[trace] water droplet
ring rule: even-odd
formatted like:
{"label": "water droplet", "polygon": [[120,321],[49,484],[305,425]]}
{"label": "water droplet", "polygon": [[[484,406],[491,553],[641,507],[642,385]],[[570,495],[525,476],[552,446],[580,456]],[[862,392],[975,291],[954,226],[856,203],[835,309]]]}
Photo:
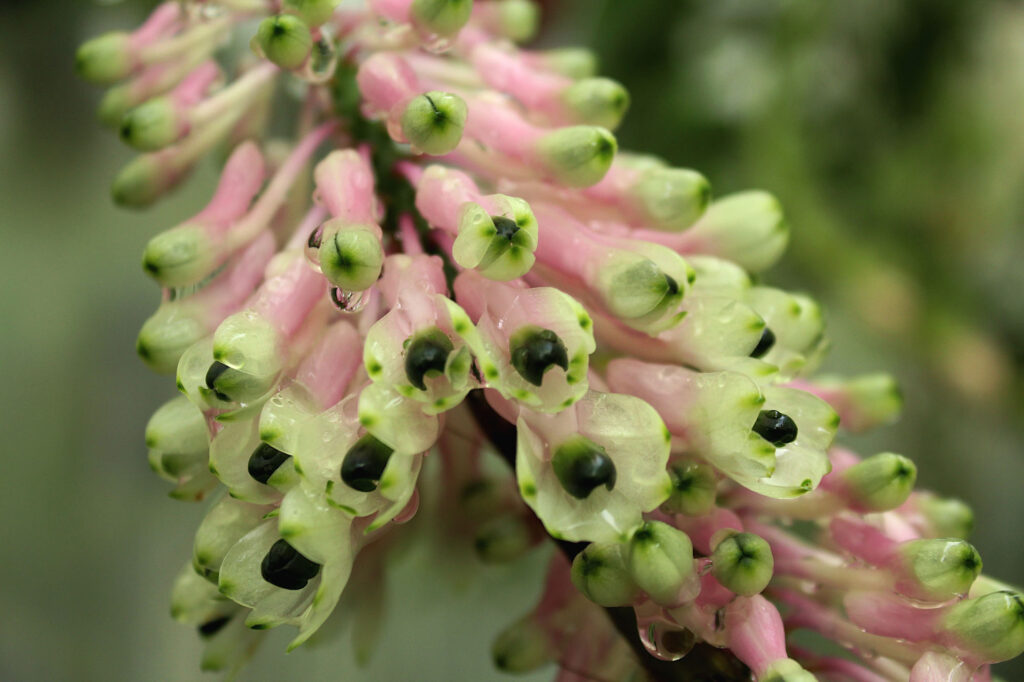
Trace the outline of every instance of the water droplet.
{"label": "water droplet", "polygon": [[696,642],[696,637],[692,632],[665,617],[660,608],[656,610],[644,610],[645,612],[636,614],[639,637],[645,648],[654,657],[667,661],[676,661],[682,658],[691,651]]}
{"label": "water droplet", "polygon": [[304,254],[307,260],[318,269],[320,268],[319,249],[323,235],[323,225],[321,224],[311,232],[307,240],[304,250]]}
{"label": "water droplet", "polygon": [[348,313],[356,313],[362,310],[365,306],[369,297],[364,294],[367,292],[346,292],[337,287],[330,288],[330,299],[340,311]]}

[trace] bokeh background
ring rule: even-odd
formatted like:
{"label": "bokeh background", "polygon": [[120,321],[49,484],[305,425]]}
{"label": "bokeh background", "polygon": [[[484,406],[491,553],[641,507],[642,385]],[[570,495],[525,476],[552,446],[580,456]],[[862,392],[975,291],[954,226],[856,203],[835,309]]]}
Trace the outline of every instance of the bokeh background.
{"label": "bokeh background", "polygon": [[[975,542],[987,571],[1014,583],[1024,583],[1024,264],[1024,9],[1019,3],[993,0],[860,0],[850,3],[785,0],[551,0],[540,43],[588,45],[599,54],[603,72],[629,86],[634,106],[618,134],[620,144],[705,172],[718,195],[756,186],[775,193],[786,209],[793,236],[789,253],[766,281],[815,293],[827,306],[833,349],[827,368],[840,371],[886,370],[901,380],[907,404],[901,423],[849,441],[867,452],[889,449],[909,455],[919,464],[919,485],[966,500],[976,512]],[[100,93],[75,80],[71,64],[76,45],[102,30],[135,26],[152,3],[26,0],[0,4],[0,363],[4,446],[0,497],[0,680],[15,682],[118,680],[197,680],[198,639],[167,615],[167,594],[174,575],[187,556],[203,506],[173,502],[146,464],[141,430],[153,409],[170,396],[167,380],[150,375],[132,353],[136,331],[158,302],[158,291],[139,269],[139,255],[149,236],[191,214],[204,200],[214,169],[206,168],[171,199],[145,214],[121,211],[109,201],[108,182],[131,155],[94,121]],[[537,593],[544,552],[500,568],[450,561],[454,549],[413,541],[386,574],[391,588],[380,646],[367,668],[357,671],[345,639],[284,656],[285,633],[273,634],[241,680],[492,680],[488,643],[505,624],[528,609]],[[1024,666],[1001,666],[1006,680],[1024,680]]]}

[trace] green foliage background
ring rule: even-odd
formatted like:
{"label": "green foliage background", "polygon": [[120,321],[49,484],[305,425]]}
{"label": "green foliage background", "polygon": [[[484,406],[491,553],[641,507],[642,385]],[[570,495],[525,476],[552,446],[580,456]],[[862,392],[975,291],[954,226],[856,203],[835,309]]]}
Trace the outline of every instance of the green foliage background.
{"label": "green foliage background", "polygon": [[[767,281],[816,293],[827,305],[834,350],[827,368],[842,371],[886,370],[900,378],[908,404],[900,424],[851,441],[868,453],[886,448],[907,454],[919,464],[919,485],[969,501],[979,523],[973,539],[993,575],[1023,583],[1021,539],[1024,426],[1024,220],[1024,11],[1018,3],[983,0],[859,0],[853,3],[785,0],[568,0],[551,3],[542,42],[587,44],[599,53],[604,72],[629,86],[634,106],[619,134],[620,143],[705,172],[718,195],[754,186],[775,192],[787,210],[793,233],[791,251]],[[40,0],[5,3],[0,10],[0,344],[4,454],[0,482],[0,680],[196,680],[197,639],[167,617],[167,590],[188,553],[202,509],[171,501],[146,464],[141,430],[151,411],[171,394],[168,380],[148,374],[132,353],[135,331],[157,303],[158,293],[137,264],[147,237],[185,217],[204,201],[214,170],[207,167],[174,198],[141,215],[115,209],[108,198],[108,182],[130,154],[94,122],[99,93],[75,80],[71,67],[74,47],[99,31],[136,25],[148,3],[97,4]],[[414,541],[391,570],[391,592],[379,650],[366,670],[356,673],[347,645],[328,643],[284,657],[284,634],[275,634],[240,679],[500,680],[489,668],[489,639],[533,602],[545,553],[504,568],[483,567]],[[1024,668],[1015,663],[1001,669],[1007,679],[1024,679]]]}

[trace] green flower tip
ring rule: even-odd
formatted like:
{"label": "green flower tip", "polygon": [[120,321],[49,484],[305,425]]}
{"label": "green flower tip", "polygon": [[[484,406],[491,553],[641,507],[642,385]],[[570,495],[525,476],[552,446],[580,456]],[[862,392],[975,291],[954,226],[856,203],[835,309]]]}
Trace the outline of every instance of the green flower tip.
{"label": "green flower tip", "polygon": [[511,673],[524,673],[533,671],[556,659],[558,652],[542,627],[528,615],[511,625],[499,634],[492,646],[491,653],[495,666],[501,671]]}
{"label": "green flower tip", "polygon": [[297,69],[305,63],[311,52],[313,42],[309,26],[298,16],[282,14],[272,17],[268,17],[260,23],[254,40],[259,52],[270,61],[283,69]]}
{"label": "green flower tip", "polygon": [[116,130],[120,128],[124,116],[134,106],[138,103],[127,86],[118,86],[110,89],[104,94],[97,112],[98,119],[105,126]]}
{"label": "green flower tip", "polygon": [[694,224],[705,212],[710,202],[711,192],[710,184],[704,176],[694,170],[675,168],[652,168],[642,174],[633,191],[637,206],[652,228],[668,231],[680,231]]}
{"label": "green flower tip", "polygon": [[617,151],[617,142],[611,132],[604,128],[593,126],[574,126],[559,129],[541,137],[537,147],[540,159],[547,173],[560,183],[572,187],[588,187],[600,181],[608,171]]}
{"label": "green flower tip", "polygon": [[805,670],[796,660],[786,658],[778,660],[772,663],[759,678],[759,682],[817,682],[817,678],[811,673]]}
{"label": "green flower tip", "polygon": [[646,522],[635,530],[630,539],[628,553],[628,568],[635,582],[656,603],[667,606],[673,606],[679,602],[684,588],[696,578],[693,565],[693,549],[689,537],[683,532],[662,522]]}
{"label": "green flower tip", "polygon": [[713,468],[706,464],[693,461],[687,461],[672,465],[669,469],[672,486],[670,496],[662,505],[662,509],[670,513],[678,513],[694,516],[700,516],[708,513],[715,504],[717,489],[717,481]]}
{"label": "green flower tip", "polygon": [[528,525],[523,518],[513,515],[505,515],[485,525],[476,535],[474,539],[474,549],[478,557],[486,563],[506,563],[514,560],[525,554],[533,545],[533,536]]}
{"label": "green flower tip", "polygon": [[147,424],[145,432],[145,441],[148,448],[185,454],[206,453],[209,442],[208,431],[202,413],[184,396],[177,396],[164,404],[153,414]]}
{"label": "green flower tip", "polygon": [[509,349],[512,367],[527,381],[538,387],[542,385],[544,374],[550,369],[557,366],[568,372],[569,364],[568,352],[564,343],[553,331],[532,326],[528,326],[520,329],[511,336]]}
{"label": "green flower tip", "polygon": [[159,97],[150,100],[125,114],[121,122],[119,132],[123,142],[140,151],[151,151],[163,148],[178,140],[183,129],[183,125],[173,104],[168,97]]}
{"label": "green flower tip", "polygon": [[424,33],[447,37],[453,36],[459,32],[469,20],[473,5],[473,0],[413,0],[410,11],[413,22]]}
{"label": "green flower tip", "polygon": [[327,22],[333,14],[340,0],[282,0],[282,10],[287,13],[295,15],[309,27],[317,27]]}
{"label": "green flower tip", "polygon": [[121,32],[111,32],[92,39],[80,46],[76,54],[76,69],[80,77],[94,84],[105,85],[116,82],[130,75],[134,65],[131,51],[129,34]]}
{"label": "green flower tip", "polygon": [[538,28],[540,17],[540,10],[536,3],[531,0],[501,0],[497,3],[497,31],[506,38],[515,42],[526,42],[534,36]]}
{"label": "green flower tip", "polygon": [[896,584],[896,589],[903,594],[912,598],[928,601],[946,601],[967,594],[982,569],[982,561],[978,551],[969,543],[961,539],[945,538],[913,540],[902,544],[899,550],[904,569]]}
{"label": "green flower tip", "polygon": [[454,349],[453,343],[445,334],[435,327],[418,335],[410,341],[405,349],[405,360],[404,364],[406,376],[412,386],[422,391],[428,390],[423,378],[436,377],[444,374],[449,356]]}
{"label": "green flower tip", "polygon": [[463,99],[456,95],[438,91],[432,91],[414,98],[407,106],[401,118],[402,133],[415,149],[431,155],[441,155],[449,153],[457,147],[461,139],[468,111],[466,104]]}
{"label": "green flower tip", "polygon": [[362,291],[373,285],[379,277],[383,263],[384,255],[380,241],[376,235],[368,226],[345,225],[330,237],[323,240],[319,248],[319,258],[322,271],[330,282],[346,292]]}
{"label": "green flower tip", "polygon": [[617,127],[629,108],[630,100],[628,92],[619,82],[606,78],[587,78],[570,85],[562,94],[563,102],[577,123],[598,126],[613,130]]}
{"label": "green flower tip", "polygon": [[713,202],[698,222],[694,226],[694,236],[706,242],[711,254],[731,260],[751,272],[759,272],[773,265],[783,253],[788,243],[789,231],[779,201],[767,192],[753,190],[737,193]]}
{"label": "green flower tip", "polygon": [[971,534],[974,524],[973,512],[967,504],[957,499],[949,498],[940,498],[931,494],[923,494],[919,496],[918,508],[932,526],[933,533],[938,536],[966,539]]}
{"label": "green flower tip", "polygon": [[851,502],[857,509],[872,512],[888,511],[902,505],[912,492],[916,479],[916,467],[912,461],[905,457],[891,453],[880,453],[866,459],[844,471],[841,475],[845,483]]}
{"label": "green flower tip", "polygon": [[712,556],[712,572],[717,581],[731,591],[742,596],[752,596],[763,591],[773,577],[774,561],[770,546],[763,538],[751,533],[733,533],[722,539],[714,549]]}
{"label": "green flower tip", "polygon": [[161,306],[143,325],[136,340],[136,351],[145,364],[158,373],[173,374],[182,355],[188,348],[208,334],[208,330],[184,308],[173,304]]}
{"label": "green flower tip", "polygon": [[557,48],[537,53],[541,56],[543,65],[554,72],[572,79],[581,79],[593,77],[598,71],[597,59],[595,54],[590,50],[583,48],[568,47],[564,48]]}
{"label": "green flower tip", "polygon": [[219,401],[245,403],[259,398],[268,392],[276,382],[276,375],[255,374],[232,368],[222,362],[214,361],[208,368],[204,381],[207,395],[211,395]]}
{"label": "green flower tip", "polygon": [[994,663],[1012,659],[1024,652],[1024,598],[1019,592],[1007,591],[994,592],[978,598],[961,601],[951,607],[944,620],[945,629],[955,645],[985,662]]}
{"label": "green flower tip", "polygon": [[162,196],[174,183],[175,177],[159,160],[149,153],[137,157],[122,169],[112,183],[111,194],[115,203],[123,207],[142,208],[150,205]]}
{"label": "green flower tip", "polygon": [[626,606],[632,604],[639,590],[627,567],[623,545],[607,543],[603,544],[592,543],[573,559],[571,574],[572,582],[583,595],[596,604],[606,607]]}
{"label": "green flower tip", "polygon": [[519,277],[529,272],[535,262],[534,251],[537,245],[538,225],[529,204],[521,199],[503,195],[495,195],[495,202],[501,210],[500,215],[490,215],[480,204],[468,203],[460,210],[458,222],[458,234],[453,246],[453,257],[460,266],[476,270],[485,277],[498,281],[505,281]]}
{"label": "green flower tip", "polygon": [[166,287],[181,287],[195,284],[210,274],[215,266],[214,259],[215,251],[205,231],[201,226],[187,224],[154,236],[148,243],[143,253],[142,266],[144,271]]}
{"label": "green flower tip", "polygon": [[617,474],[615,464],[603,447],[582,436],[576,436],[558,447],[552,457],[551,463],[557,478],[566,492],[578,499],[587,499],[596,488],[603,486],[609,491],[614,490]]}
{"label": "green flower tip", "polygon": [[684,294],[683,290],[675,279],[663,271],[654,261],[635,254],[628,254],[609,264],[599,274],[597,283],[606,306],[617,317],[628,320],[657,319],[679,304]]}

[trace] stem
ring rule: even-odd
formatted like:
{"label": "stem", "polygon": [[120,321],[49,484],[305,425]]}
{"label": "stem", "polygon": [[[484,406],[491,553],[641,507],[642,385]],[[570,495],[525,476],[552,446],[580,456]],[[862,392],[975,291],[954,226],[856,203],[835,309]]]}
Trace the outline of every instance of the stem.
{"label": "stem", "polygon": [[[695,682],[745,682],[751,679],[749,669],[727,650],[715,648],[705,643],[699,643],[683,658],[674,662],[660,660],[650,655],[640,640],[634,610],[630,607],[605,607],[605,611],[612,623],[633,650],[634,654],[652,682]],[[516,428],[498,416],[488,404],[480,391],[474,390],[468,394],[466,401],[481,432],[485,434],[502,458],[514,469],[516,456]],[[558,548],[570,561],[586,547],[587,543],[575,543],[553,539]]]}

